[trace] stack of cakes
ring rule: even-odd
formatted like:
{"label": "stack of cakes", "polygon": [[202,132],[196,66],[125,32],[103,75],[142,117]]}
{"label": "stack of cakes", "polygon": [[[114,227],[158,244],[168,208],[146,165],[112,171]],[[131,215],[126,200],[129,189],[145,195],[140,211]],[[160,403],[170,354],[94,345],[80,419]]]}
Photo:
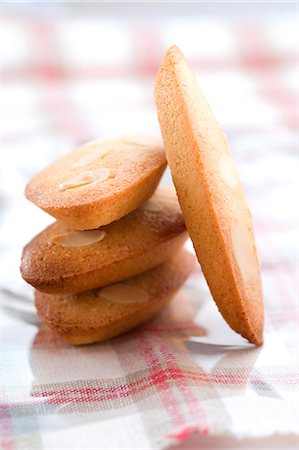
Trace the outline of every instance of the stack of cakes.
{"label": "stack of cakes", "polygon": [[145,137],[127,137],[121,139],[99,140],[86,144],[55,162],[32,179],[26,189],[26,197],[58,220],[40,233],[24,248],[21,265],[21,272],[24,279],[36,288],[35,301],[38,314],[45,323],[66,341],[73,344],[85,344],[107,339],[129,330],[154,316],[170,299],[187,278],[194,268],[194,258],[182,249],[187,236],[183,217],[173,188],[157,187],[166,166],[165,152],[161,140]]}
{"label": "stack of cakes", "polygon": [[[192,271],[194,266],[193,258],[180,249],[187,237],[185,223],[208,286],[220,312],[231,328],[257,346],[263,343],[264,308],[259,265],[251,216],[240,180],[228,143],[180,50],[174,46],[169,49],[158,71],[155,84],[155,97],[159,122],[165,146],[166,156],[161,142],[150,138],[130,138],[92,142],[82,147],[61,159],[35,177],[26,188],[27,198],[59,220],[31,241],[24,250],[21,269],[23,277],[36,288],[36,307],[43,321],[69,342],[79,344],[103,340],[128,330],[150,318],[163,307]],[[169,164],[181,209],[178,205],[176,196],[170,189],[156,188],[166,166],[166,157]]]}

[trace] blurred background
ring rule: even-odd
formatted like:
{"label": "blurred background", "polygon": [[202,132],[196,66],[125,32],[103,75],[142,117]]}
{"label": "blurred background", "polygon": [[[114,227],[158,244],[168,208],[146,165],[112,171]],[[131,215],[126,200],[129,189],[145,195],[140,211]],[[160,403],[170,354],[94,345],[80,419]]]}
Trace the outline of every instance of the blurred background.
{"label": "blurred background", "polygon": [[[53,219],[25,200],[23,196],[24,186],[31,176],[56,158],[84,142],[98,137],[128,134],[160,135],[154,104],[153,91],[154,77],[160,62],[169,45],[176,44],[183,51],[193,70],[229,140],[239,168],[253,214],[264,275],[264,284],[267,285],[267,273],[274,271],[280,281],[278,291],[290,308],[295,297],[296,225],[295,191],[297,170],[296,153],[297,98],[296,57],[298,42],[296,2],[230,2],[170,3],[58,2],[16,3],[4,2],[2,6],[2,39],[3,43],[1,121],[3,142],[2,163],[2,270],[5,284],[17,286],[19,258],[22,246]],[[167,172],[163,181],[169,184],[171,178]]]}

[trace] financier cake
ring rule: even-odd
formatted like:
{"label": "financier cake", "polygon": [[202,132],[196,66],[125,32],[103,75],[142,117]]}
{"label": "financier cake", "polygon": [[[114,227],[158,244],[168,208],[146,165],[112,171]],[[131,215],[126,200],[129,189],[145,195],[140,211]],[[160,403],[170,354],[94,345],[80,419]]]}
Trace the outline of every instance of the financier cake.
{"label": "financier cake", "polygon": [[184,250],[180,250],[176,255],[159,266],[149,271],[120,283],[114,284],[103,288],[77,294],[67,295],[60,294],[51,295],[35,291],[35,304],[39,315],[44,322],[67,342],[76,345],[87,344],[108,339],[130,330],[151,318],[165,306],[188,277],[194,269],[195,262],[193,256]]}
{"label": "financier cake", "polygon": [[165,187],[159,187],[151,198],[139,208],[117,221],[96,230],[80,231],[73,231],[59,221],[51,225],[38,235],[24,248],[21,263],[21,273],[24,279],[38,290],[49,293],[73,293],[104,286],[136,275],[152,268],[160,264],[177,252],[187,238],[187,234],[183,218],[174,189]]}
{"label": "financier cake", "polygon": [[59,159],[36,175],[26,187],[25,194],[28,199],[61,222],[76,230],[85,230],[94,229],[117,220],[134,210],[152,195],[157,186],[166,166],[166,158],[162,143],[159,139],[147,137],[123,137],[125,138],[98,140],[86,144]]}
{"label": "financier cake", "polygon": [[187,228],[194,245],[195,250],[213,297],[221,313],[231,327],[254,344],[260,345],[263,340],[263,303],[259,268],[251,217],[243,190],[228,143],[195,79],[180,50],[174,46],[169,49],[159,69],[155,84],[155,94],[158,116],[168,161]]}

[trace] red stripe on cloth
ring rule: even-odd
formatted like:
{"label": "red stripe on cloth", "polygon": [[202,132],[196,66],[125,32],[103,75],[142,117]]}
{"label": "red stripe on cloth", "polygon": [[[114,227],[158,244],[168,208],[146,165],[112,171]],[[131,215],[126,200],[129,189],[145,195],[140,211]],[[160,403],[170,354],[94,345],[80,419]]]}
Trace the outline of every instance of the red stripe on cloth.
{"label": "red stripe on cloth", "polygon": [[244,24],[235,28],[236,34],[236,41],[239,45],[239,48],[241,52],[241,62],[249,69],[253,71],[267,71],[279,65],[279,59],[269,50],[271,49],[265,47],[265,37],[262,26],[251,23],[247,26]]}
{"label": "red stripe on cloth", "polygon": [[296,92],[289,90],[284,84],[283,86],[280,78],[272,74],[271,78],[265,74],[260,81],[260,87],[259,92],[267,99],[282,110],[284,115],[284,119],[285,123],[293,128],[297,129],[298,121],[297,98]]}
{"label": "red stripe on cloth", "polygon": [[[175,397],[171,387],[168,382],[169,380],[168,373],[162,370],[158,372],[153,372],[150,377],[146,377],[145,380],[151,379],[150,385],[154,386],[159,394],[164,408],[167,413],[170,420],[173,425],[177,426],[181,425],[185,423],[184,417],[179,405]],[[154,352],[153,348],[151,344],[144,334],[142,334],[137,337],[138,341],[138,347],[150,371],[152,372],[153,368],[159,365],[159,361],[157,357]]]}
{"label": "red stripe on cloth", "polygon": [[145,76],[149,76],[154,77],[157,71],[163,56],[160,51],[161,47],[161,41],[159,32],[151,27],[147,27],[144,23],[143,26],[135,29],[133,33],[133,42],[134,46],[133,51],[133,60],[138,72],[138,75]]}
{"label": "red stripe on cloth", "polygon": [[276,265],[279,265],[280,270],[277,271],[276,276],[273,277],[273,282],[277,289],[277,291],[280,295],[281,304],[283,309],[290,309],[294,308],[295,302],[296,288],[294,291],[294,299],[292,296],[293,291],[290,284],[286,282],[287,278],[292,279],[292,275],[296,276],[293,274],[285,267],[284,259],[280,257],[277,250],[269,237],[269,233],[271,232],[271,229],[267,227],[265,223],[256,219],[255,223],[256,227],[260,232],[263,237],[263,240],[272,254],[273,261],[277,261]]}
{"label": "red stripe on cloth", "polygon": [[[176,383],[178,390],[180,391],[189,411],[190,416],[199,423],[201,428],[207,432],[208,432],[207,420],[203,410],[200,406],[198,398],[193,394],[191,386],[189,386],[187,378],[182,378],[180,383]],[[168,347],[159,336],[155,334],[152,339],[155,345],[155,348],[159,349],[161,354],[168,365],[175,368],[177,365],[177,361],[171,353]]]}
{"label": "red stripe on cloth", "polygon": [[[216,385],[244,385],[248,383],[248,376],[241,373],[235,374],[210,374],[203,372],[195,372],[172,367],[166,369],[160,370],[133,382],[113,387],[91,387],[71,389],[66,388],[59,390],[51,390],[31,393],[33,397],[49,397],[50,404],[63,404],[70,401],[75,403],[92,402],[98,402],[125,398],[136,394],[152,387],[156,387],[161,396],[166,410],[175,424],[180,424],[185,423],[177,404],[172,405],[175,400],[167,382],[185,379],[188,381],[196,381],[202,383],[213,383]],[[272,385],[297,386],[297,374],[295,370],[292,372],[287,372],[282,374],[273,372],[264,374],[264,376]],[[262,387],[264,383],[253,375],[250,381],[251,384]],[[147,362],[153,357],[146,357]],[[146,345],[147,352],[150,347]]]}
{"label": "red stripe on cloth", "polygon": [[13,69],[8,69],[3,71],[6,81],[10,82],[18,80],[23,80],[38,79],[47,81],[50,74],[52,80],[58,82],[73,81],[91,79],[106,79],[131,78],[136,74],[136,70],[132,65],[126,66],[101,66],[79,67],[61,67],[54,63],[50,63],[42,64],[40,61],[38,65],[32,66],[26,66]]}
{"label": "red stripe on cloth", "polygon": [[274,52],[267,40],[263,27],[258,25],[254,26],[251,23],[249,27],[244,26],[236,28],[236,41],[238,42],[241,55],[240,59],[245,67],[255,75],[255,72],[259,72],[256,78],[258,92],[269,102],[276,106],[278,111],[281,111],[283,122],[289,127],[297,129],[298,122],[297,99],[296,92],[290,91],[288,87],[283,83],[282,78],[278,76],[279,71],[285,67],[284,58]]}
{"label": "red stripe on cloth", "polygon": [[3,450],[15,450],[16,448],[16,441],[14,439],[2,440],[0,437],[0,449]]}
{"label": "red stripe on cloth", "polygon": [[[2,403],[0,406],[0,437],[8,436],[12,436],[14,434],[13,419],[10,412],[10,405],[8,404]],[[0,438],[0,445],[2,446],[3,450],[15,450],[16,446],[16,441],[13,439],[9,439],[1,440]]]}
{"label": "red stripe on cloth", "polygon": [[271,323],[276,322],[283,324],[285,322],[291,323],[293,322],[297,324],[298,320],[299,320],[299,316],[298,312],[294,309],[290,311],[285,311],[278,313],[267,313],[267,317],[270,319]]}
{"label": "red stripe on cloth", "polygon": [[[43,72],[47,77],[50,72],[53,78],[55,77],[56,81],[64,81],[65,79],[75,81],[80,79],[131,78],[136,75],[136,70],[139,77],[148,78],[154,78],[158,66],[162,59],[162,55],[156,58],[151,57],[151,61],[146,61],[145,53],[142,58],[143,59],[136,62],[134,59],[122,65],[104,66],[83,66],[61,67],[54,61],[47,61],[45,67],[42,65],[29,66],[25,65],[12,68],[3,67],[3,72],[6,82],[36,78],[42,79]],[[240,59],[218,58],[213,59],[201,58],[189,58],[188,62],[195,71],[208,71],[231,70],[236,71],[244,69],[244,65]],[[273,59],[273,69],[277,69],[277,65],[284,67],[291,64],[296,64],[296,54],[292,55],[278,55],[276,59]],[[254,69],[257,72],[264,71],[264,66],[256,66],[255,64]],[[271,67],[268,61],[268,71]]]}
{"label": "red stripe on cloth", "polygon": [[55,28],[50,25],[50,22],[41,21],[31,28],[34,48],[35,62],[34,68],[37,74],[39,81],[43,84],[39,87],[42,91],[41,97],[42,99],[42,106],[49,114],[53,118],[53,122],[60,132],[69,135],[80,143],[87,139],[89,134],[83,123],[82,118],[77,116],[76,109],[66,91],[67,83],[67,74],[64,70],[59,52],[59,47],[55,42]]}
{"label": "red stripe on cloth", "polygon": [[[243,70],[243,62],[241,58],[235,57],[222,58],[224,59],[219,58],[215,59],[205,58],[189,58],[188,61],[192,68],[199,71],[199,69],[215,71],[216,70],[232,70],[234,71],[239,70]],[[270,57],[265,58],[264,55],[259,55],[251,60],[251,68],[257,72],[264,71],[266,66],[268,70],[272,69],[276,69],[278,65],[282,67],[286,67],[288,65],[295,65],[297,61],[297,56],[296,52],[290,54],[284,55],[278,54],[274,57]]]}
{"label": "red stripe on cloth", "polygon": [[172,433],[171,433],[167,436],[171,439],[175,439],[177,441],[181,442],[185,440],[194,433],[200,433],[201,435],[205,435],[209,434],[209,430],[207,429],[203,429],[199,426],[194,424],[190,425],[188,425],[178,432]]}

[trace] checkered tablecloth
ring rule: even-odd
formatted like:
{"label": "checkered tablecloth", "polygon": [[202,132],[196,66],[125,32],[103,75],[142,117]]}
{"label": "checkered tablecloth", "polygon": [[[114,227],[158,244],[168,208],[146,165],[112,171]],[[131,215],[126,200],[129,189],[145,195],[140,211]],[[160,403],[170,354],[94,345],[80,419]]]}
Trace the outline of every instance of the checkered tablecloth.
{"label": "checkered tablecloth", "polygon": [[[287,15],[245,18],[238,20],[191,17],[156,17],[156,21],[105,18],[100,15],[40,14],[12,15],[8,10],[3,19],[4,53],[3,57],[2,128],[3,143],[2,184],[2,245],[3,311],[1,324],[2,392],[0,411],[0,449],[137,449],[162,448],[173,443],[179,443],[195,432],[201,437],[223,436],[256,438],[256,449],[262,437],[283,435],[295,445],[298,428],[298,309],[296,303],[296,244],[298,201],[295,194],[298,165],[296,158],[297,99],[295,19]],[[253,214],[261,263],[266,311],[265,344],[261,349],[252,347],[228,329],[215,307],[199,268],[159,317],[135,331],[105,343],[79,348],[66,345],[40,324],[32,310],[32,291],[23,284],[18,274],[18,264],[22,246],[52,219],[23,199],[24,185],[33,174],[55,158],[87,140],[102,136],[137,134],[160,135],[153,99],[153,84],[155,73],[165,51],[173,43],[179,45],[198,76],[199,81],[228,137],[239,168]],[[169,184],[170,178],[168,171],[162,181]]]}

